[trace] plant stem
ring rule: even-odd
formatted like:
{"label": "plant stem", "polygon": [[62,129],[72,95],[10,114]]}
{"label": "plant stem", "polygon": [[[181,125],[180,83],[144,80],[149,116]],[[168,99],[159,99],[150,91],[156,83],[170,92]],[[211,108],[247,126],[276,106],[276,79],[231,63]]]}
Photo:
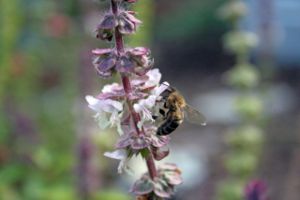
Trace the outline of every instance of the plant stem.
{"label": "plant stem", "polygon": [[[141,119],[139,114],[134,111],[133,106],[131,101],[128,97],[132,92],[132,88],[129,77],[125,74],[121,74],[123,87],[126,95],[126,101],[133,120],[135,126],[136,132],[137,130],[138,135],[145,135],[144,131],[139,129],[137,125],[140,120]],[[150,150],[149,149],[149,154],[146,158],[146,162],[149,173],[152,180],[157,176],[157,172],[153,156]],[[118,28],[115,28],[115,34],[114,32],[115,39],[115,43],[118,54],[119,55],[124,52],[124,44],[122,35],[119,31]],[[111,0],[111,9],[114,15],[117,16],[119,11],[118,6],[116,0]]]}

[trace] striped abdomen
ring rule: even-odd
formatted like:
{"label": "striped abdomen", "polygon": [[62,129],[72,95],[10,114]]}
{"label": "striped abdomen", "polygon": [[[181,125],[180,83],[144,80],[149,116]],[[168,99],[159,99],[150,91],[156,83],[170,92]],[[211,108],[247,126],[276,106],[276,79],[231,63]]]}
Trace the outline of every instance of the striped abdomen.
{"label": "striped abdomen", "polygon": [[157,135],[168,135],[174,131],[183,121],[183,120],[176,117],[174,117],[170,116],[158,129],[157,131]]}

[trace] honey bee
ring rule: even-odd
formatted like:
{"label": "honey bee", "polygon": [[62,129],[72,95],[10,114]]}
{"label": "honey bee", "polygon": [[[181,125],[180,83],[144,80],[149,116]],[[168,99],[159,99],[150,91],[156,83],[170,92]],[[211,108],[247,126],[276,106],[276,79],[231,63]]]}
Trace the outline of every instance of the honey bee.
{"label": "honey bee", "polygon": [[[183,122],[184,118],[190,122],[194,124],[201,125],[206,125],[206,120],[203,114],[191,106],[187,104],[184,98],[177,90],[166,83],[162,84],[167,84],[167,88],[161,95],[161,100],[157,103],[161,105],[158,108],[158,112],[162,117],[162,121],[157,130],[157,135],[168,135],[171,133]],[[155,121],[159,116],[154,116]]]}

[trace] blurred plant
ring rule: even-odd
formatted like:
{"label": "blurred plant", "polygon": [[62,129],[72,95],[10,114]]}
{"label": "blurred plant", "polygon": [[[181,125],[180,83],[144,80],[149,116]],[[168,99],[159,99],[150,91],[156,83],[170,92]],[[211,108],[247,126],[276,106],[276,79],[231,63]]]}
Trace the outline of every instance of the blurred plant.
{"label": "blurred plant", "polygon": [[228,72],[225,75],[226,80],[239,94],[235,102],[235,109],[240,119],[239,125],[228,133],[226,141],[230,151],[225,156],[224,163],[229,175],[229,179],[220,184],[218,190],[218,200],[239,200],[243,199],[243,186],[256,169],[263,141],[263,132],[259,125],[262,116],[263,108],[261,99],[252,93],[256,89],[260,82],[260,74],[256,67],[249,63],[249,59],[251,51],[258,44],[258,40],[256,34],[240,30],[239,25],[241,20],[247,13],[247,7],[243,1],[239,0],[229,0],[220,10],[221,17],[231,23],[233,29],[224,35],[224,45],[225,49],[236,56],[236,65]]}
{"label": "blurred plant", "polygon": [[66,13],[57,15],[55,8],[66,4],[61,2],[55,6],[55,1],[31,0],[12,0],[10,1],[1,1],[0,14],[0,20],[3,27],[0,31],[0,133],[0,199],[50,199],[75,199],[75,191],[72,186],[73,182],[72,170],[74,161],[72,156],[74,139],[72,108],[76,84],[72,81],[76,70],[70,70],[70,66],[76,66],[75,51],[78,44],[75,37],[76,31],[68,32],[68,28],[74,27]]}
{"label": "blurred plant", "polygon": [[97,28],[97,38],[102,40],[111,41],[114,37],[115,47],[110,49],[96,49],[92,51],[95,57],[93,64],[99,76],[103,78],[110,78],[114,73],[120,76],[122,84],[114,83],[104,86],[101,93],[97,97],[87,96],[86,98],[90,108],[96,112],[95,118],[98,122],[101,129],[112,127],[116,127],[119,134],[120,138],[116,145],[116,150],[112,152],[107,152],[103,155],[120,161],[118,169],[119,174],[125,171],[130,173],[131,171],[127,165],[128,161],[131,157],[141,155],[145,160],[149,171],[143,175],[134,185],[131,191],[136,195],[138,199],[159,199],[170,198],[174,191],[174,187],[182,182],[180,170],[173,164],[164,164],[157,169],[154,160],[160,160],[164,158],[169,154],[169,150],[165,149],[170,140],[169,136],[159,136],[156,134],[157,128],[155,125],[152,115],[154,111],[156,102],[161,99],[160,94],[169,86],[166,84],[160,84],[161,75],[158,69],[151,69],[153,65],[153,60],[150,55],[150,50],[144,47],[124,48],[123,36],[135,33],[138,27],[142,22],[136,18],[135,12],[131,11],[125,9],[127,3],[135,3],[137,0],[111,0],[111,10],[105,14]]}
{"label": "blurred plant", "polygon": [[151,38],[153,31],[154,12],[154,8],[155,2],[152,0],[144,0],[140,1],[137,1],[135,5],[134,4],[134,8],[139,16],[140,19],[143,19],[143,27],[136,33],[129,38],[128,39],[128,43],[132,46],[140,45],[144,45],[148,46],[151,42]]}

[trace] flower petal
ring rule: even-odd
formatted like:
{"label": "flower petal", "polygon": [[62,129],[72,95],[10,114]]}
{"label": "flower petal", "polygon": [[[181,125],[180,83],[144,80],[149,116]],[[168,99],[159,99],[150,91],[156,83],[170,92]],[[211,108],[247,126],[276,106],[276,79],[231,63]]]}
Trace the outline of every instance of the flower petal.
{"label": "flower petal", "polygon": [[160,86],[155,88],[152,93],[153,93],[153,95],[157,96],[157,97],[161,95],[163,91],[164,92],[169,86],[169,83],[167,82],[163,82]]}
{"label": "flower petal", "polygon": [[158,196],[162,198],[170,198],[173,192],[173,191],[168,188],[163,187],[162,183],[161,183],[162,180],[159,181],[161,182],[157,182],[154,185],[154,193]]}
{"label": "flower petal", "polygon": [[120,33],[125,34],[131,34],[135,32],[136,28],[135,24],[131,21],[125,18],[125,17],[121,17],[123,18],[120,18],[118,22],[119,22],[119,27],[118,25]]}
{"label": "flower petal", "polygon": [[116,145],[116,148],[125,148],[131,145],[131,137],[129,135],[125,134],[118,142]]}
{"label": "flower petal", "polygon": [[136,195],[143,195],[148,194],[152,192],[154,188],[152,181],[151,182],[150,177],[146,176],[143,177],[135,182],[131,190],[131,192],[132,192]]}
{"label": "flower petal", "polygon": [[121,174],[124,172],[126,172],[130,175],[133,175],[133,171],[132,170],[128,165],[128,160],[129,162],[128,158],[121,160],[118,166],[118,173]]}
{"label": "flower petal", "polygon": [[120,57],[116,64],[116,69],[120,72],[131,72],[133,69],[135,65],[134,64],[128,57],[124,56],[123,56],[121,57]]}
{"label": "flower petal", "polygon": [[114,67],[116,63],[116,58],[110,56],[105,58],[100,58],[98,63],[95,64],[96,67],[98,71],[106,72],[107,71]]}
{"label": "flower petal", "polygon": [[106,14],[103,18],[102,22],[99,24],[98,29],[111,29],[115,28],[116,24],[116,21],[114,15],[111,13],[107,13],[109,14]]}
{"label": "flower petal", "polygon": [[85,97],[87,102],[88,102],[90,108],[97,112],[101,112],[102,111],[101,107],[103,106],[102,101],[100,101],[100,100],[93,97],[93,96],[88,95]]}
{"label": "flower petal", "polygon": [[123,109],[123,104],[118,101],[113,100],[109,99],[100,100],[102,101],[101,107],[101,111],[102,110],[109,113],[113,113],[115,110],[120,111]]}
{"label": "flower petal", "polygon": [[170,149],[164,150],[163,150],[160,148],[152,147],[151,149],[153,156],[155,160],[159,161],[163,159],[167,156],[168,156],[170,151],[168,150]]}
{"label": "flower petal", "polygon": [[154,147],[158,147],[158,148],[166,146],[169,142],[170,141],[170,137],[168,136],[159,136],[155,134],[156,135],[151,135],[151,143]]}
{"label": "flower petal", "polygon": [[121,85],[117,83],[113,83],[111,84],[105,85],[102,90],[102,93],[112,93],[116,91],[117,90],[118,90],[122,89]]}
{"label": "flower petal", "polygon": [[109,158],[120,160],[122,160],[126,158],[127,158],[127,151],[123,149],[119,149],[117,150],[116,150],[112,152],[105,152],[104,155],[105,156]]}
{"label": "flower petal", "polygon": [[129,53],[135,56],[141,56],[150,54],[150,50],[148,48],[142,47],[134,47],[136,48],[132,48],[128,49],[128,53]]}
{"label": "flower petal", "polygon": [[94,55],[98,55],[99,56],[105,54],[110,54],[113,50],[109,48],[104,49],[100,49],[99,48],[92,50],[92,52]]}
{"label": "flower petal", "polygon": [[159,83],[162,75],[161,74],[158,69],[153,69],[149,71],[145,74],[148,76],[148,80],[145,83],[144,87],[150,87],[157,86]]}
{"label": "flower petal", "polygon": [[183,182],[182,178],[179,173],[174,172],[170,171],[171,172],[165,172],[164,175],[168,182],[168,184],[174,185],[178,185],[182,183]]}
{"label": "flower petal", "polygon": [[177,171],[178,169],[177,165],[176,164],[168,163],[164,163],[164,164],[159,166],[159,169],[162,170],[173,171]]}
{"label": "flower petal", "polygon": [[142,22],[142,21],[138,19],[134,16],[135,14],[135,12],[133,11],[128,11],[124,12],[126,18],[127,18],[132,22],[136,24],[141,24]]}
{"label": "flower petal", "polygon": [[131,142],[131,148],[135,150],[140,150],[145,148],[149,146],[149,144],[146,139],[145,137],[136,137],[138,138],[134,138]]}
{"label": "flower petal", "polygon": [[110,126],[110,122],[106,113],[100,112],[98,112],[94,117],[97,122],[98,122],[98,126],[103,130]]}

